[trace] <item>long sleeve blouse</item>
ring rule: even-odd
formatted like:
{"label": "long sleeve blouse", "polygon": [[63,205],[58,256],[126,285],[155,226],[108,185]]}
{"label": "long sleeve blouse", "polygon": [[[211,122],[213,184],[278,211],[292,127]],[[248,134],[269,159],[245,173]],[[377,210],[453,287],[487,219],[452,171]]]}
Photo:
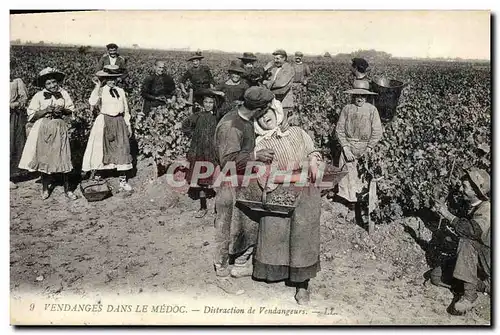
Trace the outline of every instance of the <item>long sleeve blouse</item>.
{"label": "long sleeve blouse", "polygon": [[31,100],[29,105],[27,109],[28,119],[30,122],[35,115],[36,112],[43,110],[50,106],[58,106],[62,107],[66,110],[74,112],[75,108],[74,104],[70,96],[66,90],[61,88],[54,94],[50,94],[52,93],[45,89],[36,93]]}
{"label": "long sleeve blouse", "polygon": [[375,106],[374,106],[369,103],[365,103],[362,107],[357,107],[356,105],[352,104],[345,106],[340,115],[336,128],[336,132],[339,142],[342,147],[350,147],[353,142],[367,142],[367,147],[372,148],[380,141],[383,132],[379,114]]}
{"label": "long sleeve blouse", "polygon": [[[93,90],[89,99],[90,106],[95,106],[99,104],[100,109],[100,113],[105,114],[110,116],[114,116],[123,115],[126,124],[130,126],[130,117],[131,119],[127,98],[125,92],[122,88],[118,87],[114,87],[112,88],[107,85],[101,88],[96,88]],[[118,94],[117,96],[116,93],[111,94],[111,89],[115,90]]]}

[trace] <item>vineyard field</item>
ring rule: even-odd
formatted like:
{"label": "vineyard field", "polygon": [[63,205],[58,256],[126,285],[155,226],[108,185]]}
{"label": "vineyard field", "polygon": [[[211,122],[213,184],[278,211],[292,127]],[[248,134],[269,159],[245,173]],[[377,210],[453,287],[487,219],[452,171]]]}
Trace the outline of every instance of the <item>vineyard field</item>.
{"label": "vineyard field", "polygon": [[[461,199],[455,196],[460,176],[470,167],[483,168],[491,174],[492,119],[491,94],[491,67],[489,62],[477,63],[392,59],[382,61],[372,60],[370,77],[384,76],[404,83],[395,119],[383,124],[383,137],[370,156],[361,159],[360,172],[378,179],[378,205],[372,216],[376,223],[375,233],[369,236],[363,228],[345,221],[347,208],[335,201],[334,190],[327,191],[322,199],[321,242],[322,273],[312,284],[317,306],[337,304],[347,323],[367,323],[362,315],[373,315],[373,323],[410,324],[484,324],[490,322],[490,297],[481,297],[481,302],[474,312],[460,319],[445,312],[454,295],[446,289],[423,285],[423,276],[436,256],[421,246],[419,239],[435,240],[438,218],[428,212],[434,200],[446,198],[456,215],[461,213]],[[217,294],[213,282],[202,279],[211,277],[210,254],[214,231],[212,214],[197,222],[192,216],[198,205],[183,194],[168,188],[165,175],[152,180],[156,173],[153,161],[162,161],[165,165],[184,156],[190,142],[182,133],[180,124],[190,113],[187,105],[175,103],[153,109],[154,119],[142,114],[141,84],[152,69],[155,59],[166,60],[166,72],[172,76],[177,84],[188,66],[188,52],[149,50],[120,50],[128,60],[127,91],[134,131],[133,146],[137,161],[136,175],[130,180],[135,192],[128,197],[118,194],[100,203],[87,203],[82,197],[73,203],[65,202],[61,190],[44,203],[39,197],[39,182],[34,179],[19,183],[18,189],[11,191],[11,290],[35,290],[41,294],[67,292],[84,295],[99,290],[136,292],[138,288],[153,292],[193,290],[198,295]],[[94,85],[91,79],[96,70],[97,62],[105,50],[25,46],[11,46],[11,78],[21,77],[27,85],[29,99],[38,91],[31,83],[44,67],[54,67],[66,73],[64,87],[74,100],[76,111],[71,123],[71,144],[76,176],[79,170],[93,119],[88,100]],[[341,152],[333,132],[340,112],[349,101],[344,91],[350,87],[350,62],[321,57],[304,57],[311,68],[314,90],[300,89],[295,94],[295,113],[301,127],[311,134],[328,163],[336,163]],[[262,299],[290,295],[290,288],[280,284],[272,286],[248,280],[244,284],[249,298]],[[217,83],[227,80],[227,66],[239,55],[206,53],[203,61],[210,67]],[[272,60],[272,55],[257,54],[261,66]],[[90,257],[95,250],[110,254],[106,259]],[[33,282],[41,272],[46,278],[42,284]],[[75,257],[82,260],[76,265],[71,263]],[[174,260],[185,259],[178,265]]]}

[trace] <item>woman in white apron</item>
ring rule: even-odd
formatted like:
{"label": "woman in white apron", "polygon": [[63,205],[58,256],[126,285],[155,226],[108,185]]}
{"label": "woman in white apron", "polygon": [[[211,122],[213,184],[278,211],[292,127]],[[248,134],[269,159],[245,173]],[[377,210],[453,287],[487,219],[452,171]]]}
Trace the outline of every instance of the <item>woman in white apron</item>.
{"label": "woman in white apron", "polygon": [[127,177],[127,172],[133,169],[129,138],[132,133],[129,108],[127,98],[124,90],[115,85],[117,79],[122,75],[121,70],[118,66],[108,65],[96,73],[95,87],[90,96],[89,102],[92,107],[99,109],[99,113],[93,125],[83,159],[82,170],[85,172],[92,171],[116,169],[119,173],[119,186],[122,191],[132,191],[132,187],[128,184]]}
{"label": "woman in white apron", "polygon": [[71,200],[77,200],[76,195],[69,189],[68,173],[74,169],[72,165],[68,127],[64,117],[73,113],[75,109],[73,102],[67,91],[59,86],[66,75],[52,68],[45,68],[39,74],[35,81],[35,85],[43,89],[34,95],[27,109],[28,121],[34,123],[26,142],[18,168],[30,171],[37,171],[41,172],[42,190],[42,199],[46,199],[50,196],[49,189],[50,180],[49,176],[58,173],[62,173],[64,177],[64,188],[66,196]]}

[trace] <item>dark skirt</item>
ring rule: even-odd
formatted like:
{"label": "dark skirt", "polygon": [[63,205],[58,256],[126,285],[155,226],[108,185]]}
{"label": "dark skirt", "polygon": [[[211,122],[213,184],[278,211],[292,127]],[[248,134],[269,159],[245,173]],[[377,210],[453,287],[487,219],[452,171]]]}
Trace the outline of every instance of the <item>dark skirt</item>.
{"label": "dark skirt", "polygon": [[103,156],[103,164],[106,165],[110,164],[121,165],[132,164],[132,157],[130,151],[129,133],[123,116],[114,116],[104,115],[104,121]]}
{"label": "dark skirt", "polygon": [[26,140],[26,130],[27,118],[25,110],[19,109],[10,109],[10,177],[13,178],[17,177],[23,173],[21,169],[18,167],[23,151]]}
{"label": "dark skirt", "polygon": [[284,194],[292,194],[297,198],[295,211],[291,217],[265,216],[260,221],[253,276],[258,279],[269,281],[289,280],[293,282],[302,282],[314,277],[320,269],[319,253],[320,247],[320,222],[321,210],[320,191],[314,187],[309,187],[299,190],[288,189],[280,186],[268,195],[268,203],[274,203],[273,199],[280,197]]}
{"label": "dark skirt", "polygon": [[[211,164],[215,169],[216,165],[216,151],[214,138],[215,136],[215,129],[217,125],[217,121],[216,116],[211,113],[199,112],[200,113],[197,117],[191,137],[191,142],[189,150],[187,154],[187,159],[189,163],[189,168],[186,177],[186,181],[190,184],[193,174],[193,170],[196,162],[205,162]],[[202,179],[198,179],[197,185],[204,186],[208,186],[213,184],[213,174],[210,176]],[[202,173],[206,171],[206,167],[202,166],[200,170]]]}

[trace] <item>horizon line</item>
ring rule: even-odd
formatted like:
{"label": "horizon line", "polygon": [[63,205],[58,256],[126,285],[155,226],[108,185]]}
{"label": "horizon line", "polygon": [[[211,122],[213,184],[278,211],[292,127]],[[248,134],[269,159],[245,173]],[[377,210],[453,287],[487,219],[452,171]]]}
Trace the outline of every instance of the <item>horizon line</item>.
{"label": "horizon line", "polygon": [[[333,54],[329,51],[324,51],[323,54],[316,54],[303,52],[304,56],[313,57],[324,57],[324,54],[328,52],[332,58],[342,54],[348,55],[360,51],[369,51],[384,52],[389,55],[391,59],[402,59],[425,60],[453,60],[476,61],[491,62],[491,59],[483,58],[465,58],[456,56],[438,57],[405,56],[401,56],[393,55],[383,50],[371,49],[360,49],[349,52],[340,52]],[[119,46],[119,49],[132,50],[138,51],[139,50],[177,51],[178,52],[192,52],[200,50],[206,52],[215,52],[231,54],[240,54],[243,52],[237,51],[229,51],[217,49],[198,49],[182,47],[165,48],[159,47],[144,47],[137,44],[138,48],[131,45],[127,45]],[[43,43],[30,41],[21,41],[20,43],[10,40],[10,46],[33,46],[50,47],[51,44],[63,47],[72,47],[89,46],[94,48],[106,50],[106,46],[92,44],[70,43],[72,44],[59,42],[43,41]],[[257,51],[256,54],[268,55],[272,55],[272,52],[263,52]],[[288,54],[293,56],[293,53]]]}

